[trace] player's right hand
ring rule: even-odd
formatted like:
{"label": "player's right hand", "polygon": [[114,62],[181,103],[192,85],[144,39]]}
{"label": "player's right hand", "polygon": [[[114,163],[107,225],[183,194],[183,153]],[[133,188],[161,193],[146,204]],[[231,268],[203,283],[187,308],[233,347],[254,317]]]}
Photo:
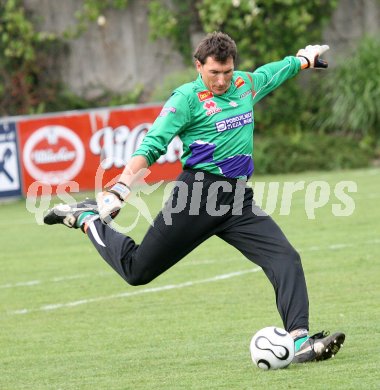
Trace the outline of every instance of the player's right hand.
{"label": "player's right hand", "polygon": [[126,185],[124,183],[118,182],[108,190],[98,193],[96,199],[97,202],[99,215],[101,220],[106,223],[110,223],[118,214],[130,192],[130,188]]}
{"label": "player's right hand", "polygon": [[301,62],[301,69],[310,68],[327,68],[329,64],[325,61],[320,59],[320,56],[329,49],[329,45],[307,45],[305,49],[301,49],[297,52],[296,56],[300,58]]}

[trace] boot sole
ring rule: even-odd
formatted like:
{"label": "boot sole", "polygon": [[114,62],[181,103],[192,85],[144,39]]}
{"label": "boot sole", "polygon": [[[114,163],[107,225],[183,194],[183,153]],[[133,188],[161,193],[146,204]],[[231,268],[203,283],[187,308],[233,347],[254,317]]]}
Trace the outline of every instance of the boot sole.
{"label": "boot sole", "polygon": [[343,345],[345,340],[345,334],[341,333],[336,333],[332,335],[327,338],[329,339],[322,352],[316,356],[316,361],[321,361],[326,360],[332,358],[338,353],[340,349]]}

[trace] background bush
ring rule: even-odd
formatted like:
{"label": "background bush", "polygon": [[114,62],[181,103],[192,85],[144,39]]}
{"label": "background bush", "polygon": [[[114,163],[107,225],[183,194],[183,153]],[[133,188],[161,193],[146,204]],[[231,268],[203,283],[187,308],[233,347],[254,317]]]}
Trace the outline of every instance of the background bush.
{"label": "background bush", "polygon": [[339,131],[361,137],[370,137],[378,142],[380,135],[380,37],[365,37],[359,43],[352,55],[341,59],[336,68],[331,71],[325,81],[320,98],[321,101],[320,110],[316,118],[315,126],[320,129],[325,131],[332,132]]}
{"label": "background bush", "polygon": [[277,173],[298,172],[314,170],[327,170],[357,168],[368,166],[373,156],[373,151],[367,146],[358,146],[358,141],[350,137],[328,134],[298,133],[290,135],[279,134],[271,136],[259,136],[255,138],[254,158],[255,164],[255,172],[260,174],[269,173]]}

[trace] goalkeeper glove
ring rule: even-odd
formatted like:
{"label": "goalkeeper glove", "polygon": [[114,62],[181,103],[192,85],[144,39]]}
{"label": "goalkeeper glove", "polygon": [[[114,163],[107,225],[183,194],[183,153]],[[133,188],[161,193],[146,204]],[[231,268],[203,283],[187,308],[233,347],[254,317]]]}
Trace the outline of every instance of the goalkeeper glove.
{"label": "goalkeeper glove", "polygon": [[123,205],[123,203],[126,199],[131,191],[129,186],[121,182],[118,182],[108,190],[98,193],[96,198],[97,202],[99,215],[101,220],[106,223],[110,223],[118,214]]}
{"label": "goalkeeper glove", "polygon": [[319,58],[323,53],[330,49],[328,45],[309,45],[305,48],[299,50],[296,55],[300,59],[301,63],[301,69],[312,68],[327,68],[329,63]]}

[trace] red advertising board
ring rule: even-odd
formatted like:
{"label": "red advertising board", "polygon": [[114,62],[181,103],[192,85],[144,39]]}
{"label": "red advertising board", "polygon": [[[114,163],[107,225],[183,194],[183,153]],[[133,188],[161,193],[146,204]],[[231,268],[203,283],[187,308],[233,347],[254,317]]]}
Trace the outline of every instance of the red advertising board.
{"label": "red advertising board", "polygon": [[[125,164],[140,144],[144,136],[161,110],[161,105],[153,106],[137,106],[133,108],[100,109],[87,112],[77,112],[65,113],[36,118],[31,117],[20,121],[18,125],[21,162],[24,194],[26,194],[30,185],[36,181],[43,182],[52,187],[54,193],[58,186],[68,182],[74,182],[78,183],[80,191],[91,190],[100,184],[95,182],[95,177],[100,171],[103,185],[116,178],[122,171]],[[182,148],[181,142],[175,138],[169,146],[167,153],[149,168],[150,174],[145,178],[146,182],[175,179],[181,169],[179,158]]]}

